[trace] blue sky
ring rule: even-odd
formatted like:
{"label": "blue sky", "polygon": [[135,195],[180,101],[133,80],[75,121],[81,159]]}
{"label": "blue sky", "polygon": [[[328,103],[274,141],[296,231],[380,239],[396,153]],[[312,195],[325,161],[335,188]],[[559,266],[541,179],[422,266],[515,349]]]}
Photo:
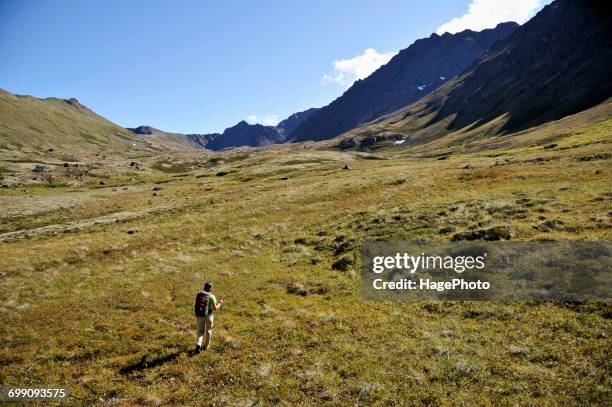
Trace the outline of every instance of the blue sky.
{"label": "blue sky", "polygon": [[96,112],[121,125],[128,127],[146,124],[168,131],[191,133],[219,132],[243,119],[271,124],[297,111],[327,104],[344,92],[356,78],[364,77],[398,51],[433,32],[458,31],[466,28],[481,29],[501,21],[527,19],[550,0],[432,0],[428,1],[372,0],[249,1],[231,0],[207,1],[203,0],[161,1],[0,0],[0,87],[15,93],[46,97],[76,98]]}

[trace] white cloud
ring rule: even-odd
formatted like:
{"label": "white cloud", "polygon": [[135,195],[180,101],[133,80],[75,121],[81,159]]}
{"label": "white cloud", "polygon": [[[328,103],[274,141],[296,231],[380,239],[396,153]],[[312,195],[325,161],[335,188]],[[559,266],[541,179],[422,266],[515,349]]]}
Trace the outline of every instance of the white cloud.
{"label": "white cloud", "polygon": [[550,0],[471,0],[468,11],[460,17],[456,17],[442,25],[436,30],[437,34],[441,35],[446,32],[453,34],[468,29],[479,31],[488,28],[492,28],[501,22],[514,21],[520,24],[524,23],[528,20],[545,4],[550,2]]}
{"label": "white cloud", "polygon": [[263,117],[260,117],[256,115],[251,115],[246,118],[246,121],[250,124],[257,124],[255,123],[261,124],[265,126],[276,126],[280,121],[277,115],[271,114],[269,114]]}
{"label": "white cloud", "polygon": [[351,85],[356,79],[364,79],[381,66],[387,63],[398,52],[394,51],[380,53],[372,48],[368,48],[361,54],[349,59],[338,60],[334,60],[332,64],[334,71],[324,75],[321,79],[321,84],[337,83],[344,86]]}

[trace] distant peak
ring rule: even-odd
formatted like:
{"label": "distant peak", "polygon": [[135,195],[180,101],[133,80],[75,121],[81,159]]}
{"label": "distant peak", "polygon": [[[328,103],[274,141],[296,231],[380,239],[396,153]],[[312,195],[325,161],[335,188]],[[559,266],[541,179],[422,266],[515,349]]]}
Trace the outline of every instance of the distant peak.
{"label": "distant peak", "polygon": [[83,107],[83,106],[79,101],[78,99],[74,98],[71,98],[67,99],[62,99],[65,103],[69,104],[75,107]]}
{"label": "distant peak", "polygon": [[513,21],[507,21],[509,22],[504,22],[497,24],[498,25],[494,28],[505,27],[518,27],[519,25],[519,24]]}
{"label": "distant peak", "polygon": [[160,132],[157,129],[147,125],[143,125],[135,128],[126,128],[130,131],[135,134],[148,135],[152,134],[156,132]]}
{"label": "distant peak", "polygon": [[453,34],[446,32],[441,36],[444,38],[451,36],[468,37],[475,34],[480,33],[495,31],[504,31],[501,29],[515,29],[521,25],[513,21],[506,22],[498,23],[495,27],[487,28],[479,30],[465,29],[462,31],[457,32]]}

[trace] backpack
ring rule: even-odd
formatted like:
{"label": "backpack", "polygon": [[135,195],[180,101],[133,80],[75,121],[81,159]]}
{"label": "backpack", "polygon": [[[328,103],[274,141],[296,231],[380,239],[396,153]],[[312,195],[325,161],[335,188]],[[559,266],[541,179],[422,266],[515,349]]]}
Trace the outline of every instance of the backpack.
{"label": "backpack", "polygon": [[194,311],[196,316],[203,317],[207,316],[209,313],[210,295],[206,292],[198,292],[196,296]]}

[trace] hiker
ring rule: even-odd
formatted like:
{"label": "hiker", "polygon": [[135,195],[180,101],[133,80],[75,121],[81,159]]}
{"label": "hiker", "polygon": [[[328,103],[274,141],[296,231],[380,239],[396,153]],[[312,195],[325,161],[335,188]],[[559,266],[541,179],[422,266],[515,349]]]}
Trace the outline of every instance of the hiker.
{"label": "hiker", "polygon": [[197,318],[197,344],[195,349],[195,353],[199,353],[202,347],[202,343],[204,332],[205,330],[206,336],[204,346],[204,350],[209,349],[212,334],[214,311],[219,309],[223,303],[222,299],[217,300],[215,296],[211,293],[212,289],[212,283],[207,281],[204,285],[204,290],[197,293],[195,301],[195,314]]}

